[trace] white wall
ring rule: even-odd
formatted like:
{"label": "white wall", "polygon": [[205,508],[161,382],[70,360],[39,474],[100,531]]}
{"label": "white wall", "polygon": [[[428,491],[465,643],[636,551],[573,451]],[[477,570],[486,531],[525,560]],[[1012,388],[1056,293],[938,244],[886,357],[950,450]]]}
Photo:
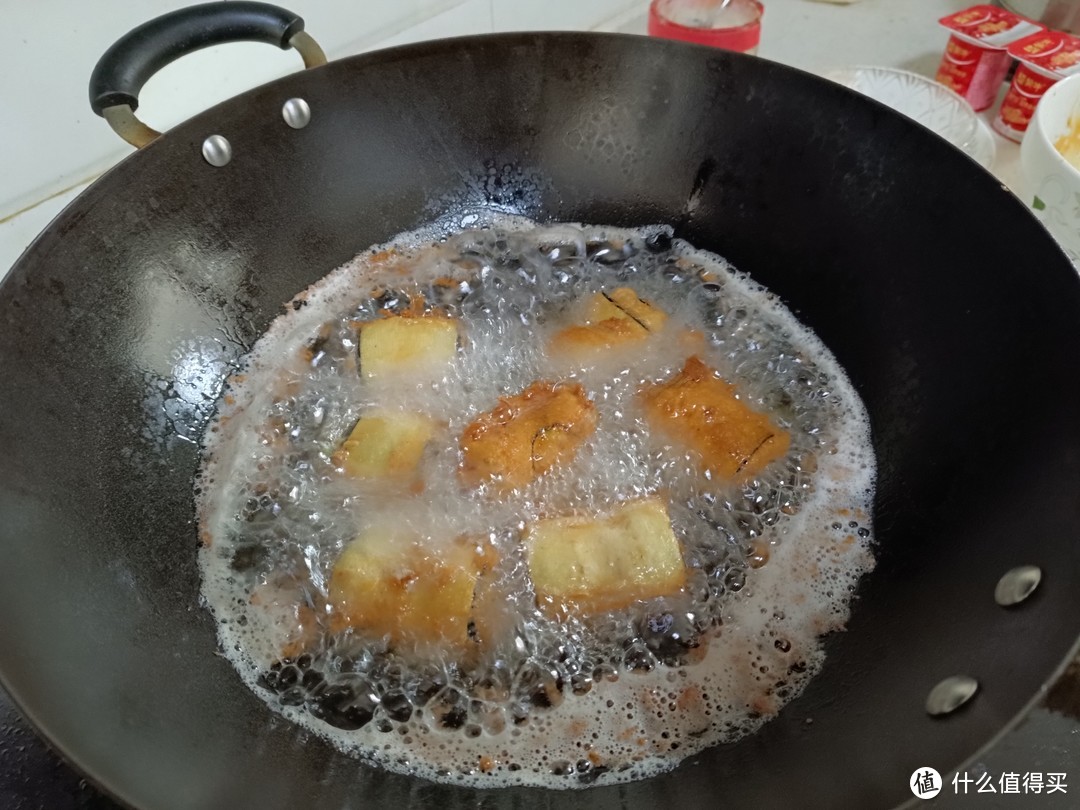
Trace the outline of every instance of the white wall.
{"label": "white wall", "polygon": [[[131,151],[88,106],[87,83],[94,64],[107,47],[123,33],[158,14],[191,4],[191,0],[17,0],[4,4],[6,36],[0,58],[0,221],[104,170]],[[307,31],[321,43],[330,58],[423,39],[508,30],[593,28],[630,9],[644,10],[648,0],[274,0],[305,17]],[[139,116],[156,129],[167,129],[212,104],[301,67],[297,53],[256,44],[242,43],[205,49],[165,68],[148,83],[140,95]]]}

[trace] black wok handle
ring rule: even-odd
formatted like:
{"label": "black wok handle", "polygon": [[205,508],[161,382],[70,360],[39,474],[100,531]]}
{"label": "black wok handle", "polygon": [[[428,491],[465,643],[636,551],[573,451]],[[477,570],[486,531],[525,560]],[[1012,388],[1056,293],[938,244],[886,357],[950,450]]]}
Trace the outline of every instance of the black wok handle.
{"label": "black wok handle", "polygon": [[195,5],[160,16],[134,29],[114,43],[99,60],[92,73],[89,85],[90,104],[95,113],[105,118],[120,136],[139,148],[161,135],[135,118],[139,93],[144,84],[160,69],[184,55],[206,47],[227,42],[246,41],[264,42],[285,49],[293,47],[301,54],[306,68],[326,64],[326,57],[319,45],[305,32],[303,19],[295,13],[267,3],[230,0]]}

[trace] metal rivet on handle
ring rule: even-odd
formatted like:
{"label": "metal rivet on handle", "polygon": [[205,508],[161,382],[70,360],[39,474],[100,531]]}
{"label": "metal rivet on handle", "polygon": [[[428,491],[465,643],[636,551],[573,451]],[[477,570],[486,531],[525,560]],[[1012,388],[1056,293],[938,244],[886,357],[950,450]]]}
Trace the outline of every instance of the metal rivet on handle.
{"label": "metal rivet on handle", "polygon": [[214,167],[222,167],[229,163],[232,157],[232,149],[231,145],[227,139],[220,135],[211,135],[203,142],[202,149],[202,154],[205,160]]}
{"label": "metal rivet on handle", "polygon": [[309,105],[304,99],[298,98],[291,98],[285,102],[282,108],[282,115],[286,123],[291,127],[295,129],[300,129],[306,126],[310,122],[311,116],[311,111]]}
{"label": "metal rivet on handle", "polygon": [[1027,565],[1014,568],[1005,573],[998,582],[995,589],[995,600],[999,606],[1007,607],[1018,604],[1030,597],[1040,584],[1042,572],[1038,566]]}
{"label": "metal rivet on handle", "polygon": [[952,676],[941,681],[930,691],[925,704],[927,713],[933,716],[943,716],[951,713],[965,704],[975,695],[979,688],[979,684],[976,679],[966,676]]}

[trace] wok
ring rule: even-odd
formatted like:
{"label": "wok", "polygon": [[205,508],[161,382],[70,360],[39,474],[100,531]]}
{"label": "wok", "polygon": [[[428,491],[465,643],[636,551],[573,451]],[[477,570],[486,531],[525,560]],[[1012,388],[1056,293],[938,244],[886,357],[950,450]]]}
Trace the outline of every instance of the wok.
{"label": "wok", "polygon": [[[34,724],[70,762],[123,802],[145,808],[439,806],[447,808],[729,806],[881,807],[910,800],[909,777],[917,767],[956,768],[1020,716],[1075,648],[1080,626],[1080,422],[1075,416],[1080,394],[1080,283],[1064,255],[1014,196],[957,150],[907,119],[833,84],[761,59],[636,37],[563,33],[486,36],[420,44],[346,59],[283,78],[202,113],[139,150],[86,190],[29,248],[0,288],[0,511],[0,679]],[[624,225],[671,223],[680,237],[725,256],[780,295],[835,353],[869,408],[879,468],[875,513],[879,565],[861,584],[848,631],[829,638],[826,667],[802,695],[751,739],[706,751],[652,781],[571,792],[516,789],[477,792],[388,773],[350,758],[273,714],[216,651],[215,625],[200,604],[192,485],[201,433],[238,359],[296,293],[362,249],[446,213],[484,206],[538,218]],[[96,75],[97,108],[133,105],[141,81],[164,61],[213,39],[257,38],[282,44],[303,25],[281,11],[232,2],[195,8],[124,41]],[[943,678],[961,674],[977,678],[981,691],[962,709],[942,719],[926,715],[926,693]],[[1020,563],[1041,566],[1044,583],[1030,600],[1007,611],[992,598],[998,577]],[[295,97],[310,105],[310,124],[295,130],[282,121],[282,104]],[[230,141],[231,162],[214,167],[200,153],[213,133]]]}

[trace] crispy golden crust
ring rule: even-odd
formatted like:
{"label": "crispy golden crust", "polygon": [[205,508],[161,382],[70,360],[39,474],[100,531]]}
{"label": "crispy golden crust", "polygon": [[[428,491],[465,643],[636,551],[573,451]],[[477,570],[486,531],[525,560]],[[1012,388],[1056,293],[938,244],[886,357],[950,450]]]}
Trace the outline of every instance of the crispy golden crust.
{"label": "crispy golden crust", "polygon": [[756,474],[773,461],[785,455],[790,445],[790,435],[772,422],[768,416],[752,410],[735,396],[735,387],[720,378],[696,356],[690,356],[680,373],[665,382],[646,387],[639,395],[652,429],[696,452],[702,468],[721,478],[730,480]]}
{"label": "crispy golden crust", "polygon": [[404,375],[434,375],[447,368],[456,357],[458,338],[458,322],[454,319],[434,313],[419,315],[405,313],[358,324],[360,331],[360,372],[366,378],[388,378]]}
{"label": "crispy golden crust", "polygon": [[528,527],[525,534],[525,545],[530,574],[540,607],[557,612],[568,609],[579,615],[622,609],[636,601],[674,593],[685,585],[686,574],[679,544],[672,530],[665,505],[656,498],[627,503],[604,517],[569,516],[540,520]]}
{"label": "crispy golden crust", "polygon": [[615,306],[628,318],[639,324],[642,328],[649,332],[659,331],[664,325],[667,319],[667,314],[653,305],[638,297],[635,291],[627,287],[621,287],[613,290],[609,293],[601,293],[609,302]]}
{"label": "crispy golden crust", "polygon": [[378,637],[387,636],[393,645],[438,644],[464,648],[470,641],[468,631],[477,579],[490,562],[464,539],[436,549],[429,548],[413,539],[382,530],[369,530],[346,547],[333,568],[329,590],[329,601],[333,614],[331,625],[335,631],[349,627]]}
{"label": "crispy golden crust", "polygon": [[602,292],[592,295],[585,301],[576,323],[556,333],[551,339],[550,348],[553,353],[571,356],[575,356],[643,341],[652,333],[661,329],[667,318],[666,313],[639,298],[633,290],[626,287],[619,287],[608,293]]}
{"label": "crispy golden crust", "polygon": [[516,396],[501,398],[495,408],[481,415],[466,427],[460,439],[463,461],[460,472],[463,482],[470,487],[491,481],[504,491],[525,485],[554,466],[572,460],[579,446],[596,429],[596,411],[581,385],[537,380]]}
{"label": "crispy golden crust", "polygon": [[420,463],[425,447],[435,433],[436,423],[424,415],[380,410],[375,410],[363,415],[340,448],[334,453],[333,460],[347,475],[362,479],[386,479],[401,482],[418,478]]}

